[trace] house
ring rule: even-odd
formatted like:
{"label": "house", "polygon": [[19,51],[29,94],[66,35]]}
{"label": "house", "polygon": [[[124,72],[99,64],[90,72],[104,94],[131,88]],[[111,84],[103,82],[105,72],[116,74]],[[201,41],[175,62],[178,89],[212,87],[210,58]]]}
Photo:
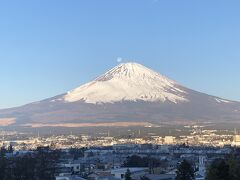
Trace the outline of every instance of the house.
{"label": "house", "polygon": [[119,169],[115,169],[111,170],[111,174],[116,178],[120,180],[124,180],[125,178],[125,174],[127,171],[129,169],[129,172],[130,170],[132,176],[136,175],[141,176],[143,176],[148,170],[148,168],[120,168]]}
{"label": "house", "polygon": [[173,174],[148,174],[144,175],[144,176],[152,180],[175,180],[175,175]]}
{"label": "house", "polygon": [[56,180],[87,180],[79,176],[75,175],[71,175],[71,173],[62,173],[55,177]]}
{"label": "house", "polygon": [[92,174],[88,175],[87,179],[90,180],[99,180],[100,176],[96,173],[90,173]]}
{"label": "house", "polygon": [[205,180],[205,177],[199,174],[196,174],[195,176],[195,180]]}
{"label": "house", "polygon": [[81,168],[80,163],[75,162],[77,163],[72,162],[71,163],[65,164],[64,165],[65,167],[70,168],[72,172],[76,173],[80,172],[80,166]]}

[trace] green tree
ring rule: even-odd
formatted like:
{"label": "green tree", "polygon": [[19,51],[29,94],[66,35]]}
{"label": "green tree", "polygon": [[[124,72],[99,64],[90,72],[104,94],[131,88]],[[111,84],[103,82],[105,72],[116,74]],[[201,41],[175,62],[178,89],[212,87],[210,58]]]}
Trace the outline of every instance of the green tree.
{"label": "green tree", "polygon": [[10,143],[10,147],[9,145],[7,152],[8,150],[8,153],[13,153],[14,150],[12,145]]}
{"label": "green tree", "polygon": [[162,164],[163,163],[159,160],[154,158],[148,157],[144,159],[143,160],[147,162],[148,162],[149,172],[150,174],[154,174],[155,173],[154,169],[157,167],[160,167]]}
{"label": "green tree", "polygon": [[187,160],[183,160],[178,167],[177,170],[176,174],[177,174],[175,179],[178,180],[194,180],[194,170],[192,166]]}
{"label": "green tree", "polygon": [[57,166],[57,164],[59,157],[59,151],[52,151],[48,149],[44,148],[39,148],[35,157],[34,157],[36,160],[36,168],[35,179],[38,180],[53,180],[55,179],[55,175]]}
{"label": "green tree", "polygon": [[232,180],[239,180],[240,178],[240,166],[239,161],[237,157],[235,155],[231,154],[229,158],[227,159],[227,163],[229,166],[229,173],[231,177]]}
{"label": "green tree", "polygon": [[22,157],[16,157],[14,158],[14,162],[13,171],[14,179],[19,180],[30,180],[34,179],[35,168],[36,160],[30,155],[26,155]]}
{"label": "green tree", "polygon": [[5,175],[7,168],[7,160],[5,156],[6,150],[5,152],[5,148],[1,148],[0,153],[0,179],[3,180],[5,179]]}
{"label": "green tree", "polygon": [[89,157],[93,157],[94,155],[95,154],[91,151],[90,151],[87,156]]}
{"label": "green tree", "polygon": [[125,174],[125,180],[132,180],[131,175],[131,173],[129,169],[128,168]]}
{"label": "green tree", "polygon": [[135,155],[128,157],[126,161],[124,163],[124,167],[148,167],[148,161],[145,161],[147,160],[139,156]]}
{"label": "green tree", "polygon": [[35,152],[30,154],[13,156],[11,157],[7,157],[4,155],[8,152],[5,148],[1,148],[0,151],[0,180],[50,180],[54,180],[57,167],[57,163],[59,162],[60,153],[61,152],[56,150],[54,151],[45,148],[41,148],[39,149]]}
{"label": "green tree", "polygon": [[206,178],[206,180],[232,180],[232,178],[230,172],[230,168],[228,164],[227,164],[225,160],[221,159],[219,160],[215,160],[210,166],[207,171]]}
{"label": "green tree", "polygon": [[81,157],[84,157],[85,148],[79,148],[81,149],[77,148],[72,148],[69,150],[69,154],[72,155],[75,160],[76,160]]}

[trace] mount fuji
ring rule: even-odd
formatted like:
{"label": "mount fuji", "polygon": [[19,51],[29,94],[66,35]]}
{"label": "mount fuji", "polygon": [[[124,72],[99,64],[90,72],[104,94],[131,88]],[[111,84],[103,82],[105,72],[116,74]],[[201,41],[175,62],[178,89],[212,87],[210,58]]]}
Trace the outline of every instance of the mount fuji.
{"label": "mount fuji", "polygon": [[170,124],[179,123],[177,124],[200,123],[239,123],[240,117],[240,102],[228,100],[198,92],[182,86],[176,82],[144,66],[137,63],[125,63],[117,66],[98,77],[94,80],[68,92],[48,99],[14,108],[0,110],[0,126],[7,126],[42,127],[48,126],[53,127],[73,127],[106,126],[150,126],[164,124],[162,123]]}
{"label": "mount fuji", "polygon": [[181,90],[175,82],[139,64],[135,63],[125,63],[127,64],[122,64],[112,69],[103,75],[99,77],[95,80],[71,91],[63,99],[68,102],[73,102],[77,101],[82,100],[88,103],[111,103],[125,101],[137,101],[158,102],[162,102],[169,101],[175,103],[184,101],[188,101],[183,96],[187,93],[183,90]]}

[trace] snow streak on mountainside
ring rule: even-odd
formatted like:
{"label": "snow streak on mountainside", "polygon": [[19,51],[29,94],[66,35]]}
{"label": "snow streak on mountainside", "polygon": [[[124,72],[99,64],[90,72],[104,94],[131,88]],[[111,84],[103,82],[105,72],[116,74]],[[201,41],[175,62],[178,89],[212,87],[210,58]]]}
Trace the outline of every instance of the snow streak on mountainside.
{"label": "snow streak on mountainside", "polygon": [[186,97],[186,92],[180,88],[178,84],[156,72],[141,65],[136,63],[124,63],[126,64],[121,64],[115,67],[93,81],[79,87],[71,91],[63,97],[66,102],[73,102],[81,100],[85,101],[87,103],[91,103],[95,104],[100,103],[112,103],[120,101],[140,101],[159,102],[163,102],[168,101],[173,103],[184,102],[189,101]]}

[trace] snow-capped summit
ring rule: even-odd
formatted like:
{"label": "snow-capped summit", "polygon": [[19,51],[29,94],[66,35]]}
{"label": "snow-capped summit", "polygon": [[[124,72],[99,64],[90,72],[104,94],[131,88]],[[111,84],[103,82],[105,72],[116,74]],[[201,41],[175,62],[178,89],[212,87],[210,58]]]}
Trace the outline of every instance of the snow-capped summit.
{"label": "snow-capped summit", "polygon": [[96,79],[98,81],[105,81],[114,78],[120,78],[118,79],[126,78],[130,78],[132,79],[136,77],[136,76],[144,78],[147,76],[149,78],[156,78],[154,77],[159,76],[163,79],[166,79],[167,81],[171,81],[172,84],[174,82],[169,79],[168,79],[160,74],[142,65],[134,62],[131,62],[127,63],[122,63],[108,71],[104,74]]}
{"label": "snow-capped summit", "polygon": [[174,103],[183,102],[188,100],[185,96],[186,92],[175,82],[152,70],[140,64],[131,62],[132,63],[123,63],[113,68],[105,73],[94,80],[75,89],[71,91],[63,97],[66,102],[74,102],[82,100],[87,103],[112,103],[122,101],[146,101],[153,102],[158,101],[163,102],[168,101]]}

